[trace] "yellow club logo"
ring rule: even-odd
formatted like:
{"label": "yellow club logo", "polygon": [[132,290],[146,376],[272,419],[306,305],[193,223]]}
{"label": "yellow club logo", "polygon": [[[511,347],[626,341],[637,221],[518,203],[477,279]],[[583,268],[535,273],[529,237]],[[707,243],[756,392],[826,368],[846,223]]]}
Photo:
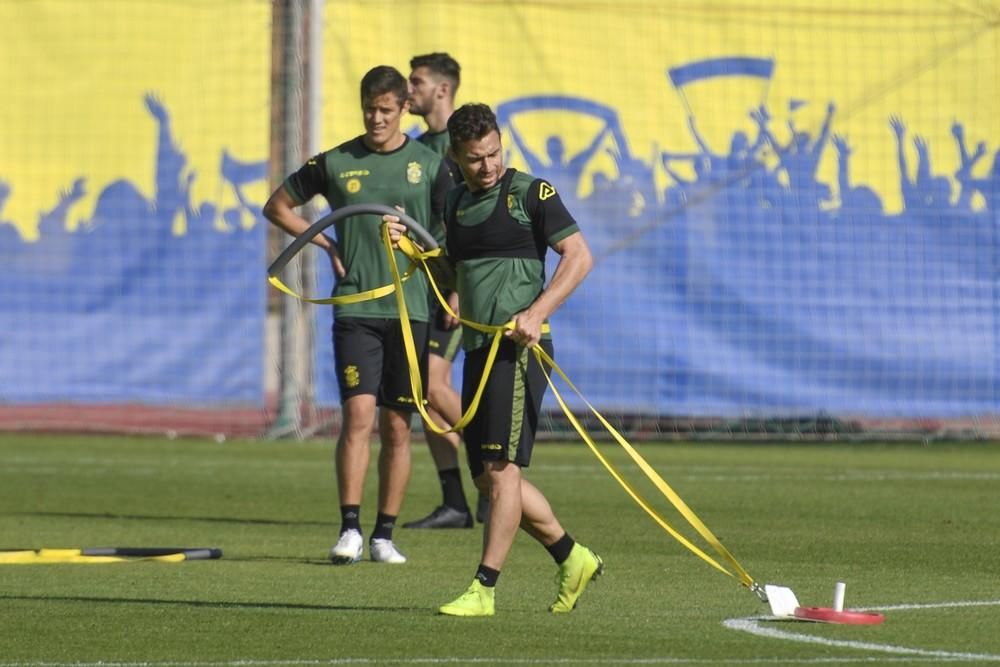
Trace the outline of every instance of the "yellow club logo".
{"label": "yellow club logo", "polygon": [[550,184],[543,181],[540,186],[539,193],[539,199],[543,201],[555,195],[556,191],[554,187]]}
{"label": "yellow club logo", "polygon": [[358,369],[355,365],[348,365],[344,370],[345,385],[349,388],[356,388],[360,383],[360,377]]}
{"label": "yellow club logo", "polygon": [[356,178],[352,178],[347,181],[346,186],[347,193],[354,194],[358,193],[361,189],[361,181]]}
{"label": "yellow club logo", "polygon": [[422,165],[418,162],[410,162],[407,167],[406,176],[408,182],[412,184],[419,184],[422,179]]}

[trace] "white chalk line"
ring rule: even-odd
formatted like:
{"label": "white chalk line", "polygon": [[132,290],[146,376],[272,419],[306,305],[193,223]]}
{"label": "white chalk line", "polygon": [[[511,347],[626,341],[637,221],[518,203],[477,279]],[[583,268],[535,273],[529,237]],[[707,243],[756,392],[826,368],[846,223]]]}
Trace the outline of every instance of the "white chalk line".
{"label": "white chalk line", "polygon": [[[922,649],[878,643],[849,640],[841,640],[796,633],[770,626],[762,626],[760,622],[778,620],[771,616],[756,616],[726,620],[722,623],[724,627],[758,636],[788,641],[816,644],[831,647],[846,648],[926,658],[936,662],[957,661],[1000,662],[1000,654],[983,654],[952,651]],[[964,601],[933,603],[888,605],[858,609],[858,611],[898,611],[989,606],[1000,606],[1000,600],[988,600],[984,601]]]}
{"label": "white chalk line", "polygon": [[[804,658],[759,658],[737,659],[729,658],[707,659],[671,657],[623,658],[509,658],[467,657],[353,658],[268,660],[238,659],[227,661],[100,661],[94,662],[14,661],[0,662],[0,667],[331,667],[355,665],[491,664],[506,665],[763,665],[794,664],[806,665],[913,663],[972,662],[1000,662],[1000,655],[919,649],[860,641],[836,640],[799,634],[760,625],[761,621],[776,620],[768,615],[724,620],[723,627],[763,637],[835,647],[873,651],[884,655]],[[987,600],[895,605],[861,608],[857,611],[896,611],[991,606],[1000,606],[1000,600]],[[883,654],[896,654],[902,657]]]}

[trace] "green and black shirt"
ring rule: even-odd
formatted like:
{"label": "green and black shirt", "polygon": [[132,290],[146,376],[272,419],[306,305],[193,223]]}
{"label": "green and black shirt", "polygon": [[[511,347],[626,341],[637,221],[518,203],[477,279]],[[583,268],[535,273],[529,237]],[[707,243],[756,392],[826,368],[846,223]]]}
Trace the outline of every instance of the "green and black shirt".
{"label": "green and black shirt", "polygon": [[450,144],[450,136],[448,131],[444,130],[440,132],[433,132],[429,130],[417,137],[417,141],[426,146],[442,157],[446,157]]}
{"label": "green and black shirt", "polygon": [[[409,216],[432,231],[439,226],[447,193],[452,184],[449,171],[440,156],[421,144],[407,138],[401,147],[389,153],[378,153],[367,149],[360,136],[312,158],[286,180],[284,185],[296,204],[303,204],[318,194],[325,197],[332,210],[355,204],[378,204],[402,207]],[[347,274],[338,280],[333,292],[334,297],[354,294],[390,284],[392,279],[382,240],[380,215],[356,215],[339,221],[335,227],[339,252]],[[395,293],[377,299],[335,307],[335,317],[397,318],[399,313]],[[427,280],[419,269],[403,285],[410,318],[417,321],[428,321]],[[405,256],[397,250],[396,257],[401,271],[410,264]]]}
{"label": "green and black shirt", "polygon": [[[499,183],[484,192],[471,193],[463,183],[449,193],[445,216],[449,254],[457,268],[457,289],[463,318],[489,325],[503,325],[517,313],[529,307],[543,290],[545,283],[545,256],[547,248],[580,230],[551,183],[508,167]],[[465,349],[471,351],[488,343],[491,337],[465,326],[463,333]]]}

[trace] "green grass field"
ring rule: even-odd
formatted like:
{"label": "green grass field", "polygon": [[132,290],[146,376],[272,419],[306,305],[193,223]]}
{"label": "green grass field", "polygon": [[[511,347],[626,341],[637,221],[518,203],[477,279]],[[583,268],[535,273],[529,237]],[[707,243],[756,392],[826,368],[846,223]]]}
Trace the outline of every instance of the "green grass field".
{"label": "green grass field", "polygon": [[[539,445],[528,476],[544,490],[569,531],[604,556],[608,570],[569,616],[552,617],[545,611],[555,593],[555,567],[543,549],[521,535],[497,587],[497,617],[458,620],[434,614],[437,606],[465,590],[478,561],[480,530],[397,531],[397,541],[409,564],[334,567],[325,560],[339,527],[330,442],[278,443],[6,434],[0,437],[0,547],[211,546],[224,549],[222,560],[163,563],[0,565],[0,666],[161,665],[362,665],[367,664],[590,665],[905,664],[1000,662],[1000,444],[642,444],[639,449],[759,582],[791,586],[804,606],[831,606],[835,581],[847,582],[846,607],[882,609],[887,621],[875,627],[758,620],[770,610],[734,580],[712,569],[667,535],[626,496],[582,443]],[[414,452],[414,473],[402,521],[424,514],[439,498],[427,448],[420,442]],[[374,518],[374,479],[371,475],[362,520],[367,532]],[[656,507],[687,536],[697,538],[662,498]],[[641,479],[614,444],[606,450],[633,481]],[[649,484],[639,484],[647,498],[655,498]]]}

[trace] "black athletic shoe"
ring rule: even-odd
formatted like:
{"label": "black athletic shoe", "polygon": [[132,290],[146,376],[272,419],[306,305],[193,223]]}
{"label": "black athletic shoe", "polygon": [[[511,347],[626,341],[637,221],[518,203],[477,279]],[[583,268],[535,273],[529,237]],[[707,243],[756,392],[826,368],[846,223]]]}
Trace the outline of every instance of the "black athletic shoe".
{"label": "black athletic shoe", "polygon": [[477,502],[476,519],[479,523],[485,523],[487,517],[489,506],[489,497],[484,495],[480,495]]}
{"label": "black athletic shoe", "polygon": [[429,515],[421,519],[402,524],[402,528],[429,529],[458,528],[469,528],[473,527],[473,519],[472,514],[468,511],[460,511],[445,505],[441,505],[433,510]]}

